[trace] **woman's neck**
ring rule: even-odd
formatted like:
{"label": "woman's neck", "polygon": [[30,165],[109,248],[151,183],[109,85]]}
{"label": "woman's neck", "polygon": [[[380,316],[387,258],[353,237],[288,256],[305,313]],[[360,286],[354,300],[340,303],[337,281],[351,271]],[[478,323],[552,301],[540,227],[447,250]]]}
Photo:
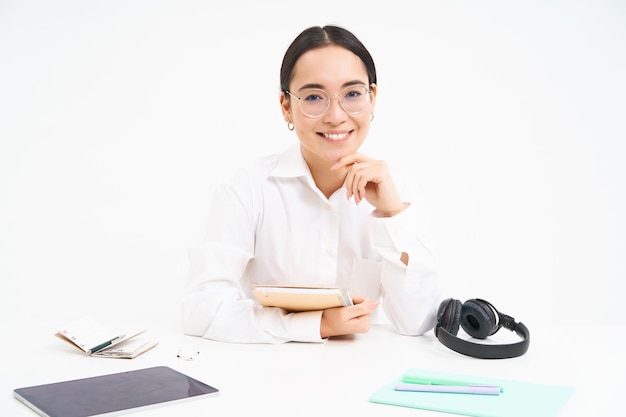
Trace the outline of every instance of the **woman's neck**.
{"label": "woman's neck", "polygon": [[346,171],[342,169],[343,170],[330,171],[330,165],[322,167],[308,165],[314,181],[319,190],[328,198],[336,191],[342,187],[345,181]]}
{"label": "woman's neck", "polygon": [[330,161],[324,160],[315,156],[308,155],[308,158],[305,154],[304,159],[308,166],[314,181],[319,190],[324,194],[326,198],[330,198],[332,194],[343,186],[347,172],[345,169],[335,170],[330,169],[334,163]]}

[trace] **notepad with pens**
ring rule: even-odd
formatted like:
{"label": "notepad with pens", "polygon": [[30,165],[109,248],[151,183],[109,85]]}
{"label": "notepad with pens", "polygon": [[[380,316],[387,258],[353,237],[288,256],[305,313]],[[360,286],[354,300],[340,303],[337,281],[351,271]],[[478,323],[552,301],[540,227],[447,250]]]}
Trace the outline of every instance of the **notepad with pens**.
{"label": "notepad with pens", "polygon": [[152,338],[147,328],[131,324],[112,327],[106,326],[89,315],[61,326],[55,336],[79,349],[86,354],[97,357],[131,359],[149,350],[159,343]]}
{"label": "notepad with pens", "polygon": [[411,368],[402,375],[382,387],[369,397],[369,402],[428,410],[477,417],[555,417],[575,389],[573,387],[541,384],[512,380],[507,380],[455,374],[415,368]]}

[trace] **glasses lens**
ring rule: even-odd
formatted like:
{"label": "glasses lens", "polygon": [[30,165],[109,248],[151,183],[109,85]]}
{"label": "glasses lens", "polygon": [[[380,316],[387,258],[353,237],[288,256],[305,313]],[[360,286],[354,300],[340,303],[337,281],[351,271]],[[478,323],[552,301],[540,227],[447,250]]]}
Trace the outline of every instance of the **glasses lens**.
{"label": "glasses lens", "polygon": [[[298,99],[302,112],[309,117],[319,117],[325,113],[329,106],[331,96],[323,90],[319,89],[310,89],[303,92],[302,96]],[[338,98],[341,106],[348,114],[358,114],[364,110],[369,104],[369,92],[367,86],[350,86],[342,91]]]}
{"label": "glasses lens", "polygon": [[312,89],[310,90],[306,90],[299,101],[303,113],[307,115],[312,117],[316,117],[320,116],[325,112],[328,107],[330,99],[328,93],[322,90],[316,89]]}
{"label": "glasses lens", "polygon": [[346,112],[353,114],[357,114],[361,112],[366,108],[369,103],[369,96],[368,89],[364,86],[352,86],[343,90],[340,97],[340,101],[342,106]]}

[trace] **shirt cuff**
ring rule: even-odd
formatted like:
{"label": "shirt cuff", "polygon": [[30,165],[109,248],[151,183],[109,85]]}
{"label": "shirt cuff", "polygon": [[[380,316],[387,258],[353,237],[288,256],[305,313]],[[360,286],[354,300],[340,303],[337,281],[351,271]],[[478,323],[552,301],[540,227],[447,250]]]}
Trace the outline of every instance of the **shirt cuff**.
{"label": "shirt cuff", "polygon": [[326,340],[321,338],[320,331],[321,319],[323,311],[310,311],[306,312],[291,313],[289,326],[290,338],[291,340],[299,342],[316,342],[320,343]]}
{"label": "shirt cuff", "polygon": [[377,217],[374,213],[370,218],[370,228],[375,245],[381,248],[394,249],[400,252],[414,241],[417,234],[417,210],[409,203],[405,203],[407,208],[393,217]]}

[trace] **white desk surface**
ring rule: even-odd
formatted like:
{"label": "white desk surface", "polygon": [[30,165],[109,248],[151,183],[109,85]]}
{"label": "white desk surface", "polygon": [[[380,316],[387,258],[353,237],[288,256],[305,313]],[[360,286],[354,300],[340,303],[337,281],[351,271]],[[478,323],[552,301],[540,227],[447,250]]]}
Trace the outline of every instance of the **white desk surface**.
{"label": "white desk surface", "polygon": [[[532,335],[529,352],[522,357],[502,360],[481,360],[460,355],[446,348],[434,336],[432,331],[421,337],[400,336],[386,325],[375,325],[368,334],[329,340],[322,344],[289,343],[280,345],[260,345],[228,344],[182,335],[178,325],[169,321],[156,321],[150,326],[160,342],[156,348],[132,360],[87,357],[52,335],[56,329],[46,329],[23,323],[4,329],[0,351],[4,360],[1,375],[0,416],[31,417],[37,415],[13,397],[13,388],[161,365],[169,366],[220,389],[220,396],[133,413],[138,416],[255,416],[344,416],[348,415],[389,416],[445,416],[451,414],[378,404],[368,402],[368,396],[410,368],[423,368],[441,371],[549,384],[575,386],[575,391],[558,416],[626,416],[626,403],[623,398],[626,387],[626,339],[623,326],[580,328],[573,325],[535,326],[527,324]],[[192,361],[180,360],[176,355],[180,348],[200,351],[198,358]],[[499,343],[519,340],[514,334],[503,329],[493,339]]]}

